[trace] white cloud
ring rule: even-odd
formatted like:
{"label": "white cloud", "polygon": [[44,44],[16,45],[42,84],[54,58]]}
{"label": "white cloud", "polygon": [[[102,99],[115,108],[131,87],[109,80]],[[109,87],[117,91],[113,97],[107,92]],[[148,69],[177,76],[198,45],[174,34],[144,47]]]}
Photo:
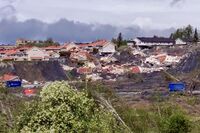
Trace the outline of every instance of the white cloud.
{"label": "white cloud", "polygon": [[133,25],[137,25],[141,28],[151,28],[152,25],[153,27],[153,23],[151,18],[145,17],[139,17],[135,19],[132,23]]}
{"label": "white cloud", "polygon": [[[60,19],[61,18],[65,18],[69,20],[73,20],[82,22],[87,23],[92,23],[109,24],[117,26],[131,26],[132,24],[136,24],[141,27],[147,28],[148,27],[153,28],[157,28],[162,29],[174,26],[181,26],[189,24],[189,23],[195,26],[199,26],[200,18],[199,19],[200,7],[199,9],[200,1],[198,0],[138,0],[90,0],[31,0],[0,0],[1,4],[0,5],[11,5],[17,11],[13,12],[9,11],[9,15],[14,14],[20,21],[24,21],[33,18],[52,23]],[[4,15],[0,14],[0,18],[6,16],[4,12]],[[172,7],[174,4],[178,5]]]}

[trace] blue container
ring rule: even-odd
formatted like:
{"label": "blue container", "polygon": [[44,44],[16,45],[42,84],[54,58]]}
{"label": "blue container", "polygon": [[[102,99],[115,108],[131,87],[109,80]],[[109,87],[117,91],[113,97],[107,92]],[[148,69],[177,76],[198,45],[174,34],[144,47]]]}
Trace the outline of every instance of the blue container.
{"label": "blue container", "polygon": [[169,90],[170,92],[179,91],[184,91],[185,89],[185,84],[183,83],[169,83]]}
{"label": "blue container", "polygon": [[6,83],[6,87],[11,88],[21,87],[22,84],[21,81],[7,81]]}

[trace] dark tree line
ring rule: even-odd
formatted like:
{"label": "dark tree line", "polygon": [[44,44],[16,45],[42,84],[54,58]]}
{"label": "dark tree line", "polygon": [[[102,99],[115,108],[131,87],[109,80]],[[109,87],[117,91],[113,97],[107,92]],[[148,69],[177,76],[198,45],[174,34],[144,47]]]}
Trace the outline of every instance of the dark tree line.
{"label": "dark tree line", "polygon": [[177,29],[174,33],[171,34],[170,38],[176,39],[179,38],[183,40],[194,42],[198,42],[199,40],[198,30],[196,27],[195,29],[190,25],[187,26],[182,28]]}

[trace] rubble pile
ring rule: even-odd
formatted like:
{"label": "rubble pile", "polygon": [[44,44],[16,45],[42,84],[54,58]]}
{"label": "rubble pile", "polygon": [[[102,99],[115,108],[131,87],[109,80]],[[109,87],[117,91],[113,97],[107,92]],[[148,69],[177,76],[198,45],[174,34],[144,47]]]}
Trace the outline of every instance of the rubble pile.
{"label": "rubble pile", "polygon": [[[104,80],[115,81],[119,79],[126,79],[128,73],[138,74],[147,73],[160,72],[158,71],[167,70],[173,68],[174,68],[187,57],[187,55],[184,51],[182,47],[178,48],[170,48],[163,47],[165,48],[155,49],[148,49],[130,48],[124,49],[124,50],[119,52],[119,51],[113,54],[101,55],[93,55],[92,53],[88,53],[84,54],[90,59],[85,58],[82,61],[81,65],[77,67],[78,66],[71,67],[64,66],[62,67],[66,70],[70,70],[77,69],[77,73],[81,75],[87,75],[87,78],[94,81],[100,80]],[[178,54],[172,52],[174,51],[178,53]],[[76,55],[82,55],[77,53],[76,53]],[[84,53],[86,52],[82,52],[80,53]],[[80,60],[76,60],[77,62]]]}

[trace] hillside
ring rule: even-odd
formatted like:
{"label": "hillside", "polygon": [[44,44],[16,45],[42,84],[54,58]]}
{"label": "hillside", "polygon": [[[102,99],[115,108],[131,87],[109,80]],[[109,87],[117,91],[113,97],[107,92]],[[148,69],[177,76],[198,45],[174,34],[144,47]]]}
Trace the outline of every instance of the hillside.
{"label": "hillside", "polygon": [[46,62],[1,62],[0,65],[0,75],[2,75],[6,73],[11,73],[15,74],[21,78],[31,82],[36,80],[39,81],[49,81],[62,80],[66,80],[66,76],[64,71],[60,65],[59,62],[55,61],[48,61],[50,62],[44,61]]}

